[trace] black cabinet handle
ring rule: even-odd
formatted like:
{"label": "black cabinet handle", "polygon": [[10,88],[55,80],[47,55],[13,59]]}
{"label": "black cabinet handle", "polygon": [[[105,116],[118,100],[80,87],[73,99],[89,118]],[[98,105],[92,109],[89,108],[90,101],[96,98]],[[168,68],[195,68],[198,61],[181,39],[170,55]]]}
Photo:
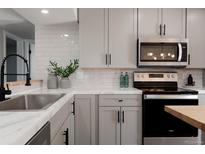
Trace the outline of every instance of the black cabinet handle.
{"label": "black cabinet handle", "polygon": [[111,54],[109,54],[109,58],[110,62],[109,64],[111,65]]}
{"label": "black cabinet handle", "polygon": [[72,112],[74,116],[75,114],[75,102],[74,100],[72,104],[73,106],[73,111]]}
{"label": "black cabinet handle", "polygon": [[121,99],[119,100],[117,101],[119,102],[123,102],[123,100]]}
{"label": "black cabinet handle", "polygon": [[67,127],[66,132],[65,130],[63,134],[65,137],[65,143],[64,141],[65,145],[68,145],[69,143],[69,129]]}
{"label": "black cabinet handle", "polygon": [[188,65],[190,65],[190,54],[188,54]]}
{"label": "black cabinet handle", "polygon": [[120,123],[120,111],[118,111],[118,123]]}
{"label": "black cabinet handle", "polygon": [[166,35],[166,25],[164,23],[164,31],[163,35]]}
{"label": "black cabinet handle", "polygon": [[124,111],[122,111],[122,122],[124,123],[125,118],[124,117]]}
{"label": "black cabinet handle", "polygon": [[105,55],[106,61],[106,65],[108,65],[108,55],[107,54]]}
{"label": "black cabinet handle", "polygon": [[160,23],[160,35],[162,35],[162,25]]}

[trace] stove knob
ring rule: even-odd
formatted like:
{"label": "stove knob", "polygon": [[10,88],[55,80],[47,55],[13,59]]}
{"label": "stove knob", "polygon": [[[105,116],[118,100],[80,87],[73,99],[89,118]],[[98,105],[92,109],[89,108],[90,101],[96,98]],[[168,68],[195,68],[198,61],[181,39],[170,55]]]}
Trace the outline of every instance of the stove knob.
{"label": "stove knob", "polygon": [[167,74],[167,78],[170,78],[170,74]]}
{"label": "stove knob", "polygon": [[171,78],[175,78],[175,75],[173,74],[172,73]]}
{"label": "stove knob", "polygon": [[142,73],[141,78],[144,78],[144,75]]}

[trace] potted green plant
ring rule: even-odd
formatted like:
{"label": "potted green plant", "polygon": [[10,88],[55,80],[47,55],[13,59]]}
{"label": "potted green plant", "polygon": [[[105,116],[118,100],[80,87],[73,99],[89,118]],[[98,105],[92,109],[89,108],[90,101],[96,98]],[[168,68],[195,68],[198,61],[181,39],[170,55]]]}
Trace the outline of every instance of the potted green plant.
{"label": "potted green plant", "polygon": [[49,61],[49,68],[47,69],[49,73],[48,72],[47,83],[47,88],[50,89],[57,89],[58,87],[58,79],[57,74],[58,70],[58,66],[57,62],[53,61]]}
{"label": "potted green plant", "polygon": [[74,61],[70,60],[70,64],[66,65],[65,67],[61,66],[59,66],[57,62],[53,61],[50,61],[50,65],[51,63],[53,67],[54,65],[54,68],[52,70],[55,72],[53,73],[60,77],[60,88],[64,88],[63,89],[71,87],[71,82],[70,84],[69,76],[77,70],[79,66],[79,59],[75,59],[73,60]]}

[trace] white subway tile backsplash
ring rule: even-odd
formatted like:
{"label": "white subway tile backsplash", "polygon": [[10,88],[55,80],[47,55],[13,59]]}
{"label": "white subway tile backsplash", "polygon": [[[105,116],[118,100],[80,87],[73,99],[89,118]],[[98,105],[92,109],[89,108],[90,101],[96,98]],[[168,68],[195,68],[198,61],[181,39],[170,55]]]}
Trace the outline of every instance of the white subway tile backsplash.
{"label": "white subway tile backsplash", "polygon": [[[33,60],[35,67],[34,72],[32,78],[35,79],[42,79],[46,82],[47,74],[47,69],[49,64],[49,60],[54,60],[58,62],[62,65],[65,65],[70,59],[79,58],[79,32],[77,23],[69,23],[67,24],[56,25],[50,26],[37,26],[35,32],[36,30],[35,39],[35,56]],[[72,75],[71,75],[70,79],[72,80],[72,86],[75,87],[90,87],[90,86],[98,88],[103,87],[109,88],[114,87],[119,87],[119,77],[121,71],[129,73],[130,82],[129,83],[131,88],[132,86],[133,79],[132,75],[133,71],[148,71],[152,70],[157,71],[161,70],[162,71],[174,71],[178,72],[179,80],[178,85],[181,87],[185,85],[187,81],[188,74],[192,74],[193,78],[196,83],[195,87],[202,87],[202,70],[198,69],[165,69],[161,68],[157,69],[147,69],[139,68],[141,69],[131,70],[107,69],[80,69]],[[68,38],[62,37],[63,34],[68,34],[71,36]]]}

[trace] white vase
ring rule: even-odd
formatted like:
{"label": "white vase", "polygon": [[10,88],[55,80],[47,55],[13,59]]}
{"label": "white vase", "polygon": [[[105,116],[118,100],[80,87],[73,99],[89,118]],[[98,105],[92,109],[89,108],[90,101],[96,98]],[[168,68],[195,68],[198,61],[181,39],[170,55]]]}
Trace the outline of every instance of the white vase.
{"label": "white vase", "polygon": [[47,81],[47,88],[50,89],[57,89],[58,87],[58,79],[56,75],[54,74],[48,74]]}
{"label": "white vase", "polygon": [[66,78],[61,78],[60,81],[60,88],[65,89],[66,89],[71,87],[71,83],[69,79],[69,78],[64,77]]}

